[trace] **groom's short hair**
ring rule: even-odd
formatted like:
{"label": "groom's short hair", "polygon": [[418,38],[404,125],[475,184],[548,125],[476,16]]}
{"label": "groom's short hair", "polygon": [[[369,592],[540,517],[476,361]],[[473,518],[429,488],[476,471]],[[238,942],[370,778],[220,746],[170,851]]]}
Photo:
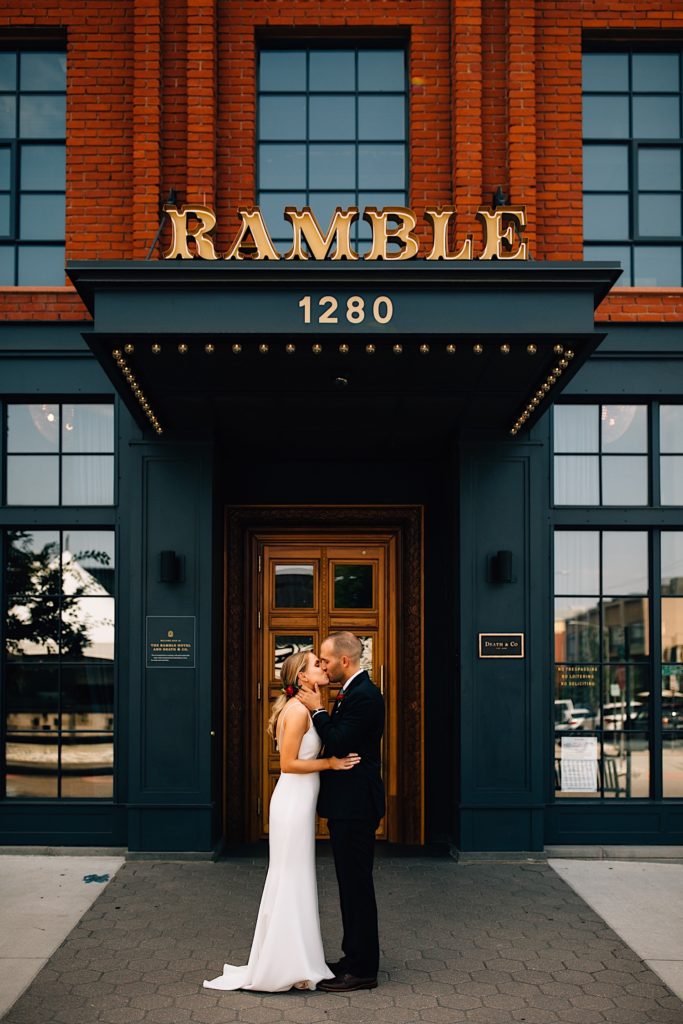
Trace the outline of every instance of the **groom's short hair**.
{"label": "groom's short hair", "polygon": [[340,657],[345,654],[352,663],[360,662],[362,651],[362,644],[358,637],[349,631],[341,631],[330,634],[326,639],[332,642],[334,654]]}

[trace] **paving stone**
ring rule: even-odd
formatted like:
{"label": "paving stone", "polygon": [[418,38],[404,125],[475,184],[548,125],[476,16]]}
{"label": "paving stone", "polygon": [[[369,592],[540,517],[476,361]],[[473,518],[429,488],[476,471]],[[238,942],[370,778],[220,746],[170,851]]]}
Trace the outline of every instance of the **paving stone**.
{"label": "paving stone", "polygon": [[433,1022],[433,1024],[454,1024],[467,1020],[465,1012],[448,1007],[436,1007],[420,1010],[418,1019],[422,1021]]}
{"label": "paving stone", "polygon": [[[202,979],[219,975],[224,962],[246,963],[266,868],[264,860],[245,858],[217,863],[141,862],[126,864],[3,1020],[3,1024],[225,1024],[236,1021],[246,1024],[392,1024],[456,1024],[468,1020],[484,1024],[683,1024],[683,1005],[547,865],[495,864],[458,865],[450,860],[378,858],[376,877],[383,954],[377,990],[340,995],[319,992],[276,994],[204,991]],[[341,939],[336,884],[332,859],[322,855],[317,866],[323,935],[328,955],[337,957]]]}

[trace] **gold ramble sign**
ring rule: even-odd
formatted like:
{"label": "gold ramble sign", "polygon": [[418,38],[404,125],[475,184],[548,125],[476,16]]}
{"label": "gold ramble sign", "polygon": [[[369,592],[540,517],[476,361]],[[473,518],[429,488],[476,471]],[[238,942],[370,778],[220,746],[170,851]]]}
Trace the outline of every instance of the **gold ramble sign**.
{"label": "gold ramble sign", "polygon": [[[357,260],[361,258],[352,246],[351,227],[360,215],[357,207],[337,207],[324,234],[310,207],[298,208],[287,206],[283,215],[292,224],[293,238],[291,249],[283,256],[276,251],[259,206],[241,207],[237,211],[242,223],[226,253],[218,253],[210,234],[216,225],[216,215],[211,207],[187,203],[178,209],[174,204],[164,207],[172,228],[172,244],[163,254],[165,259],[242,260],[246,259],[267,260]],[[430,260],[527,260],[529,243],[521,235],[526,226],[525,206],[480,207],[475,215],[483,223],[483,251],[474,257],[472,235],[468,233],[458,250],[449,249],[449,232],[456,208],[450,206],[425,208],[423,217],[431,227],[431,246],[426,252],[420,253],[420,242],[415,233],[418,218],[410,208],[397,207],[366,207],[362,216],[372,227],[371,247],[364,256],[365,260],[407,260],[420,257]]]}

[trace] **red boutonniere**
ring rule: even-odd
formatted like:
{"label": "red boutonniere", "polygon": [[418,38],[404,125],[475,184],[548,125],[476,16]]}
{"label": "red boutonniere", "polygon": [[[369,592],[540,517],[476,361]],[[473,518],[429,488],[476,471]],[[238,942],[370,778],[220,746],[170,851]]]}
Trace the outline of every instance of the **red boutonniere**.
{"label": "red boutonniere", "polygon": [[338,703],[342,702],[345,696],[345,691],[341,690],[338,695],[337,694],[336,703]]}

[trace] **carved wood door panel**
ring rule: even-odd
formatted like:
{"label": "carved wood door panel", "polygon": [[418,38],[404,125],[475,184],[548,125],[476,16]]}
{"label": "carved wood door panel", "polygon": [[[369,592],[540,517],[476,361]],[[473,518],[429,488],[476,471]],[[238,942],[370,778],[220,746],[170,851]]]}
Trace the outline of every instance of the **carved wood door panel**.
{"label": "carved wood door panel", "polygon": [[[327,634],[339,630],[351,630],[363,643],[362,665],[386,697],[386,722],[383,746],[383,775],[388,795],[396,791],[397,764],[394,683],[398,676],[396,665],[398,637],[397,566],[397,533],[253,537],[253,591],[255,618],[251,647],[254,734],[259,750],[252,763],[258,777],[252,792],[259,794],[255,810],[257,835],[264,838],[268,833],[268,805],[280,772],[278,752],[266,729],[273,702],[280,694],[280,665],[289,654],[305,649],[318,651]],[[326,696],[330,710],[340,688],[329,686]],[[384,818],[378,829],[378,838],[386,838],[390,823]],[[318,821],[317,837],[327,836],[325,823]]]}

